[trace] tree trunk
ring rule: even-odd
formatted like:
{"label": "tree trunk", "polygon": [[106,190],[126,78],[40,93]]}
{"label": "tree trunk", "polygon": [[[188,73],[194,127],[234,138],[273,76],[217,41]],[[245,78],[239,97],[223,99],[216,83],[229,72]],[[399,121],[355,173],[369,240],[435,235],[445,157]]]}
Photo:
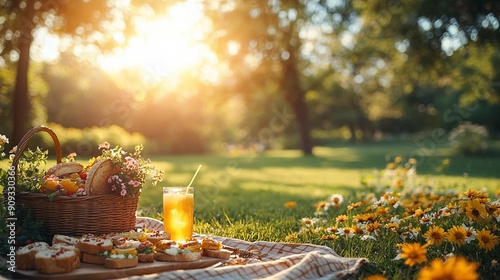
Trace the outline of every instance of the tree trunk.
{"label": "tree trunk", "polygon": [[305,92],[300,83],[300,79],[292,46],[289,46],[289,51],[290,56],[288,60],[283,60],[281,65],[282,69],[281,88],[282,88],[285,100],[290,104],[295,114],[301,141],[301,149],[304,155],[312,155],[313,145],[311,135],[311,130],[309,120],[309,114],[307,104],[305,100]]}
{"label": "tree trunk", "polygon": [[299,130],[301,142],[301,149],[304,155],[312,155],[313,144],[310,132],[310,128],[308,108],[304,98],[305,94],[301,93],[297,99],[291,104],[295,114],[296,114],[297,122]]}
{"label": "tree trunk", "polygon": [[27,127],[28,117],[30,109],[28,90],[28,75],[30,56],[30,48],[33,40],[32,31],[34,27],[33,21],[34,11],[33,3],[28,2],[22,18],[23,24],[20,36],[18,40],[18,45],[19,59],[17,63],[16,81],[15,86],[12,105],[13,119],[13,126],[12,139],[13,145],[16,145],[21,139],[26,131]]}

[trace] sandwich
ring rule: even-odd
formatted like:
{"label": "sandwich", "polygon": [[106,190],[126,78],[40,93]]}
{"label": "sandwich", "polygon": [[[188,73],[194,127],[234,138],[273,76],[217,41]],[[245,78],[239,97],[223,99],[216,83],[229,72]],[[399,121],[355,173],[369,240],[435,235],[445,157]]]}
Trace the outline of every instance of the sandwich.
{"label": "sandwich", "polygon": [[53,246],[55,244],[65,244],[72,245],[76,246],[79,240],[79,238],[63,235],[57,234],[53,236],[52,242]]}
{"label": "sandwich", "polygon": [[137,254],[139,262],[143,263],[146,262],[154,262],[155,258],[155,253],[156,253],[154,244],[152,242],[148,241],[143,241],[145,242],[140,243],[138,247],[137,248]]}
{"label": "sandwich", "polygon": [[104,238],[92,236],[85,236],[80,239],[77,243],[77,247],[81,252],[81,262],[89,263],[94,264],[103,264],[107,255],[108,251],[113,250],[113,244],[111,240]]}
{"label": "sandwich", "polygon": [[174,241],[168,240],[160,240],[155,246],[157,252],[155,256],[155,260],[159,261],[174,262],[185,262],[196,261],[202,258],[202,253],[201,244],[196,240],[189,241],[183,244],[179,244]]}
{"label": "sandwich", "polygon": [[106,254],[106,257],[104,261],[104,267],[112,269],[127,268],[134,267],[138,265],[139,259],[137,255],[137,249],[130,244],[124,244],[114,248]]}
{"label": "sandwich", "polygon": [[72,271],[79,266],[79,259],[77,253],[73,250],[66,249],[61,247],[62,248],[51,248],[43,250],[38,251],[34,258],[36,270],[40,273],[45,274],[67,273]]}
{"label": "sandwich", "polygon": [[223,259],[229,259],[231,255],[231,251],[222,248],[222,243],[221,243],[210,237],[205,237],[202,241],[201,243],[202,253],[204,256]]}
{"label": "sandwich", "polygon": [[72,251],[74,251],[77,257],[77,259],[75,262],[75,268],[79,268],[80,266],[80,254],[81,256],[80,250],[75,246],[77,245],[70,245],[62,243],[55,243],[57,244],[53,244],[51,248],[56,249],[62,249]]}
{"label": "sandwich", "polygon": [[49,248],[48,244],[44,242],[35,242],[20,248],[16,251],[16,265],[17,269],[24,270],[36,270],[35,261],[35,255],[39,252],[37,251],[45,250]]}
{"label": "sandwich", "polygon": [[145,232],[133,230],[129,231],[120,233],[117,235],[125,238],[130,241],[134,241],[133,240],[142,242],[147,240],[149,234]]}
{"label": "sandwich", "polygon": [[83,170],[83,165],[80,164],[75,162],[63,162],[55,165],[46,171],[46,175],[49,176],[62,177],[66,175],[75,173],[80,174]]}
{"label": "sandwich", "polygon": [[153,243],[154,245],[158,243],[159,241],[164,240],[170,240],[170,235],[168,232],[158,231],[155,231],[147,233],[147,240]]}

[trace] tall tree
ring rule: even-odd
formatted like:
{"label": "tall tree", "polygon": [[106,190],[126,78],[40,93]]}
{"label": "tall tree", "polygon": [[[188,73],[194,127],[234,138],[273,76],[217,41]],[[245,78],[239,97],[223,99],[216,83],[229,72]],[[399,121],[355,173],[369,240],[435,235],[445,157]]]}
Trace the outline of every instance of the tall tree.
{"label": "tall tree", "polygon": [[226,64],[228,69],[226,78],[230,87],[229,91],[251,98],[263,92],[270,94],[279,94],[292,108],[299,131],[301,142],[301,148],[304,154],[312,154],[313,144],[311,134],[310,117],[306,99],[307,87],[305,83],[305,69],[313,61],[303,52],[311,33],[317,32],[324,33],[332,33],[347,26],[340,24],[338,19],[349,22],[349,18],[346,14],[348,9],[342,2],[328,1],[269,1],[265,0],[253,1],[233,0],[235,1],[205,1],[205,8],[206,14],[210,20],[212,35],[208,42],[212,47],[222,63]]}
{"label": "tall tree", "polygon": [[[460,83],[470,81],[469,87],[474,87],[478,80],[483,84],[481,94],[477,94],[477,91],[470,91],[470,95],[464,95],[464,99],[472,103],[475,99],[491,97],[493,87],[488,88],[484,84],[491,83],[490,77],[476,71],[470,71],[466,77],[462,73],[454,76],[455,70],[462,62],[475,53],[476,47],[483,47],[500,43],[500,1],[492,0],[463,0],[459,1],[449,0],[436,1],[430,0],[402,1],[373,1],[351,0],[365,22],[376,22],[383,36],[391,39],[399,52],[406,54],[408,66],[404,72],[416,84],[433,83],[440,86],[444,85],[453,86],[449,83],[455,79],[460,79]],[[490,98],[491,102],[499,98]]]}
{"label": "tall tree", "polygon": [[17,143],[29,126],[28,119],[30,109],[30,99],[28,91],[28,72],[30,61],[30,49],[34,39],[34,32],[41,28],[47,28],[51,33],[72,35],[76,42],[83,44],[92,44],[102,50],[109,50],[124,42],[115,39],[118,32],[124,34],[124,38],[133,31],[132,19],[137,11],[144,11],[144,9],[134,9],[138,7],[144,7],[152,11],[160,11],[172,3],[167,1],[137,0],[125,5],[121,1],[103,0],[54,0],[50,1],[32,0],[0,0],[0,21],[4,23],[0,28],[0,54],[7,63],[17,63],[17,72],[12,104],[13,120],[12,142]]}

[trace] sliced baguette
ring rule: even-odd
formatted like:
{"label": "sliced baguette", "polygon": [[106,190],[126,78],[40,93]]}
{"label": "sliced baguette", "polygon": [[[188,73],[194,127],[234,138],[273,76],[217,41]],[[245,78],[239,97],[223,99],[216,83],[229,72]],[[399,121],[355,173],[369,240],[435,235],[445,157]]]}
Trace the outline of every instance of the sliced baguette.
{"label": "sliced baguette", "polygon": [[86,253],[82,253],[81,256],[81,262],[92,264],[104,264],[104,262],[106,258],[106,256],[100,255],[90,254]]}
{"label": "sliced baguette", "polygon": [[155,253],[148,254],[144,254],[140,253],[137,255],[138,257],[139,262],[144,263],[154,262],[155,258]]}
{"label": "sliced baguette", "polygon": [[207,249],[203,249],[203,256],[211,257],[215,258],[226,259],[226,260],[230,259],[231,254],[232,252],[228,250],[224,249],[213,250]]}
{"label": "sliced baguette", "polygon": [[63,235],[57,234],[53,236],[52,243],[53,244],[61,244],[76,245],[79,240],[79,238]]}
{"label": "sliced baguette", "polygon": [[35,263],[36,269],[39,273],[46,274],[66,273],[72,271],[76,268],[79,263],[78,257],[74,250],[67,250],[63,248],[53,248],[39,251],[35,256]]}
{"label": "sliced baguette", "polygon": [[30,244],[20,248],[16,251],[16,265],[17,269],[24,270],[36,270],[35,261],[35,255],[42,250],[46,250],[50,247],[47,243],[43,242],[36,242],[31,244]]}
{"label": "sliced baguette", "polygon": [[128,268],[137,266],[139,261],[137,256],[136,256],[132,258],[116,259],[112,258],[106,258],[104,262],[104,265],[106,268],[113,269]]}
{"label": "sliced baguette", "polygon": [[66,250],[69,250],[74,251],[77,256],[77,260],[75,263],[75,268],[79,268],[80,266],[80,254],[81,256],[80,250],[75,246],[77,245],[72,245],[61,243],[55,243],[57,244],[53,244],[51,248],[58,249],[62,248]]}
{"label": "sliced baguette", "polygon": [[97,254],[102,252],[111,250],[113,248],[113,244],[111,240],[109,239],[100,238],[96,237],[83,237],[78,241],[76,245],[79,250],[83,253],[89,253],[87,254],[97,255]]}
{"label": "sliced baguette", "polygon": [[202,258],[201,250],[196,252],[192,252],[180,254],[172,255],[164,253],[158,252],[157,252],[155,256],[155,260],[159,261],[172,262],[187,262],[196,261]]}

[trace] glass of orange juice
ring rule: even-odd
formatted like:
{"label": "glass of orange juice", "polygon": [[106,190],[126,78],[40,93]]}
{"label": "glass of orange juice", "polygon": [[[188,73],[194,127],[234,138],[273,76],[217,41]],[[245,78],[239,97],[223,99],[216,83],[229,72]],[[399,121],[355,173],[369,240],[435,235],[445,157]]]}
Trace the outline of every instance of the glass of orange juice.
{"label": "glass of orange juice", "polygon": [[171,237],[170,239],[176,241],[184,241],[192,239],[193,232],[194,210],[194,187],[163,187],[163,197],[164,231],[170,233]]}

